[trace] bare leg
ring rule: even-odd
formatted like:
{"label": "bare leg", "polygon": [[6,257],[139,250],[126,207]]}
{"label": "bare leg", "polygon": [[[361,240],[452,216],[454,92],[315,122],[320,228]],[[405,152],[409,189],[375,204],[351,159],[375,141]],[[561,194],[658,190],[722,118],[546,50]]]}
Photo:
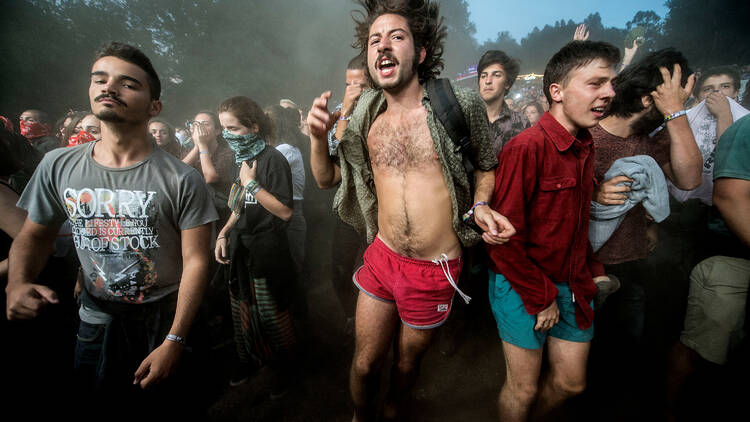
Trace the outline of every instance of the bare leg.
{"label": "bare leg", "polygon": [[432,329],[420,330],[401,324],[398,339],[394,344],[394,363],[391,374],[391,383],[384,412],[384,420],[395,420],[399,415],[403,405],[408,399],[412,388],[418,376],[420,364],[436,330]]}
{"label": "bare leg", "polygon": [[534,350],[522,348],[503,341],[503,351],[505,359],[506,373],[506,379],[499,396],[499,415],[501,421],[525,421],[528,417],[531,407],[536,399],[543,353],[543,348]]}
{"label": "bare leg", "polygon": [[394,304],[381,301],[360,292],[358,299],[356,311],[356,340],[354,356],[350,374],[350,389],[355,412],[353,421],[368,421],[376,419],[373,403],[378,391],[378,382],[383,361],[386,355],[398,322],[397,312]]}
{"label": "bare leg", "polygon": [[547,337],[547,346],[550,365],[549,371],[542,384],[538,402],[534,412],[536,417],[544,417],[564,403],[568,399],[583,392],[586,386],[586,366],[591,343],[573,342],[552,337]]}

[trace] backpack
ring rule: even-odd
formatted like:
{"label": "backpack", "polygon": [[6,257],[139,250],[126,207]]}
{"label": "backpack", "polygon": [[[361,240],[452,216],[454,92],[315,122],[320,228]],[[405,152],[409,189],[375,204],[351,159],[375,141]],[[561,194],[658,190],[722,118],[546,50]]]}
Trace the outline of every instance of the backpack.
{"label": "backpack", "polygon": [[456,98],[449,80],[445,78],[431,79],[425,83],[433,110],[446,130],[449,136],[455,145],[455,151],[461,154],[462,158],[462,162],[468,177],[472,195],[474,190],[474,183],[473,174],[476,168],[470,157],[469,150],[471,143],[471,135],[464,115]]}

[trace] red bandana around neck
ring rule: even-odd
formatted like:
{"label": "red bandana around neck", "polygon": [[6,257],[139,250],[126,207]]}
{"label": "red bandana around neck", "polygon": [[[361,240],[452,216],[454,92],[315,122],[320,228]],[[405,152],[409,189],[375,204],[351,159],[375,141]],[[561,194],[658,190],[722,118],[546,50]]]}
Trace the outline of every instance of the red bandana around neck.
{"label": "red bandana around neck", "polygon": [[48,125],[35,122],[28,122],[24,120],[20,120],[20,130],[22,135],[28,139],[32,139],[49,135],[50,129]]}
{"label": "red bandana around neck", "polygon": [[68,142],[67,147],[71,147],[84,144],[89,142],[96,141],[95,137],[86,131],[82,130],[77,134],[70,136]]}

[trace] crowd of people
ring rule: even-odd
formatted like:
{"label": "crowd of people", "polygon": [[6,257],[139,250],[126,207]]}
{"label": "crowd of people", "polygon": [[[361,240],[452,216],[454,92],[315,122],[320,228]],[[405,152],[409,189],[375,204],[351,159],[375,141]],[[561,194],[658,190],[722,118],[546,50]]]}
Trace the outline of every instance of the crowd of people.
{"label": "crowd of people", "polygon": [[[469,89],[439,78],[446,32],[436,2],[369,0],[356,24],[356,55],[346,66],[345,96],[334,108],[330,90],[315,98],[306,116],[294,102],[285,99],[265,108],[246,96],[230,96],[213,109],[199,110],[183,129],[159,117],[162,110],[160,79],[148,58],[134,46],[113,42],[100,49],[92,66],[89,93],[91,110],[68,112],[55,123],[42,109],[29,109],[0,128],[0,221],[7,327],[15,345],[14,360],[24,362],[9,373],[21,386],[54,372],[63,380],[74,380],[76,394],[102,406],[108,399],[135,400],[165,415],[177,415],[183,354],[190,345],[191,327],[207,305],[226,309],[236,348],[230,386],[244,384],[263,366],[272,370],[271,400],[285,395],[303,370],[299,362],[309,311],[306,298],[311,276],[307,262],[310,191],[335,188],[330,278],[342,312],[342,332],[355,340],[349,383],[355,421],[396,420],[403,415],[427,349],[447,319],[466,318],[458,301],[470,304],[468,282],[480,283],[494,317],[505,360],[505,375],[497,403],[500,421],[548,418],[587,387],[589,355],[611,354],[624,380],[637,370],[637,357],[646,353],[655,264],[671,268],[673,298],[667,311],[678,323],[666,331],[671,343],[664,393],[664,418],[674,418],[686,382],[706,362],[723,365],[744,357],[750,255],[750,94],[740,97],[741,75],[734,67],[712,67],[695,74],[683,54],[671,48],[650,52],[634,62],[637,42],[624,53],[609,43],[590,40],[585,26],[547,62],[542,85],[511,95],[521,64],[501,50],[489,50],[478,59],[476,88]],[[379,404],[381,371],[391,349],[394,358],[384,402]],[[592,352],[595,321],[599,332],[615,340]],[[59,358],[70,346],[73,363]],[[51,350],[58,357],[40,365]]]}

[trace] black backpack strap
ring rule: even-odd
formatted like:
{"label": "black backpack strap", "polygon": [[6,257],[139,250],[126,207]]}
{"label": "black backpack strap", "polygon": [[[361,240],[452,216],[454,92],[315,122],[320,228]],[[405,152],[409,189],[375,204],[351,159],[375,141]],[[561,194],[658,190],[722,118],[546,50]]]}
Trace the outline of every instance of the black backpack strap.
{"label": "black backpack strap", "polygon": [[455,151],[461,154],[464,167],[467,174],[472,191],[473,193],[474,171],[476,168],[470,157],[471,135],[465,118],[448,79],[444,78],[432,79],[426,82],[426,87],[432,108],[443,125],[456,147]]}

